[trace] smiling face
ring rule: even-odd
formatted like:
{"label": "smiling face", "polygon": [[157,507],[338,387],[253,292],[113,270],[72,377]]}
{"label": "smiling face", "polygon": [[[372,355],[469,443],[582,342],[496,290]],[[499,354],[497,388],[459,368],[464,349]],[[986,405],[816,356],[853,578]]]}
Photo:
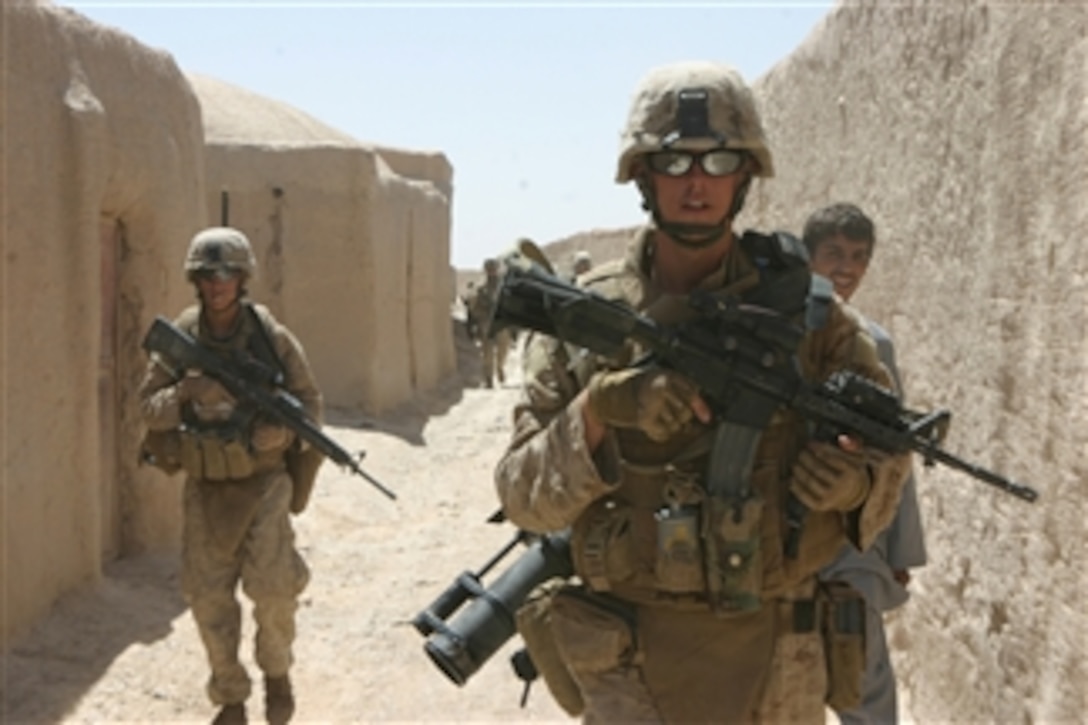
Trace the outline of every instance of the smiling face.
{"label": "smiling face", "polygon": [[850,239],[841,234],[836,234],[820,242],[812,253],[810,264],[812,271],[830,279],[838,296],[848,301],[857,290],[867,270],[872,254],[872,243],[868,241]]}

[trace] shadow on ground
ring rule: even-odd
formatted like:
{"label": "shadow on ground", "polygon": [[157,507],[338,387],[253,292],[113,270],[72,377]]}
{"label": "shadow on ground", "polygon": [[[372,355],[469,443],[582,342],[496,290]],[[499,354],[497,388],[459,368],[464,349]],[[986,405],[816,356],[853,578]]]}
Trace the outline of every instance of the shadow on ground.
{"label": "shadow on ground", "polygon": [[178,587],[179,564],[177,554],[169,553],[116,561],[106,566],[102,581],[95,586],[63,598],[26,634],[15,639],[3,653],[0,665],[0,721],[7,723],[36,722],[60,722],[88,690],[98,682],[114,660],[135,643],[149,644],[169,637],[173,631],[173,621],[185,612],[186,606]]}

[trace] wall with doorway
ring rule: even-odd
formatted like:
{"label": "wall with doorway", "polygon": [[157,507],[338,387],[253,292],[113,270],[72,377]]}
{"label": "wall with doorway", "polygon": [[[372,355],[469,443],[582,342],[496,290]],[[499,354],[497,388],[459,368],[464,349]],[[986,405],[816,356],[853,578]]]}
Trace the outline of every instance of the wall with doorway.
{"label": "wall with doorway", "polygon": [[875,219],[879,237],[871,269],[855,301],[861,310],[886,326],[896,340],[909,404],[922,409],[949,408],[953,413],[948,449],[1039,488],[1042,497],[1033,506],[948,469],[919,470],[919,488],[931,564],[915,573],[912,601],[890,617],[889,633],[902,690],[910,694],[912,718],[919,722],[1071,722],[1083,720],[1085,670],[1085,502],[1088,497],[1088,263],[1082,238],[1088,226],[1088,107],[1085,103],[1088,59],[1088,7],[1081,3],[913,2],[886,3],[871,0],[840,4],[793,54],[756,82],[778,177],[756,185],[741,225],[799,231],[810,211],[834,201],[855,201]]}
{"label": "wall with doorway", "polygon": [[103,559],[177,541],[179,534],[179,485],[136,465],[141,428],[133,396],[146,360],[139,344],[155,313],[183,305],[186,293],[172,239],[183,245],[204,219],[201,121],[196,98],[171,58],[73,12],[42,3],[20,2],[3,4],[3,91],[0,95],[0,122],[10,143],[3,145],[4,199],[0,220],[5,271],[2,290],[4,345],[0,352],[0,436],[2,492],[0,642],[26,625],[64,591],[100,575]]}

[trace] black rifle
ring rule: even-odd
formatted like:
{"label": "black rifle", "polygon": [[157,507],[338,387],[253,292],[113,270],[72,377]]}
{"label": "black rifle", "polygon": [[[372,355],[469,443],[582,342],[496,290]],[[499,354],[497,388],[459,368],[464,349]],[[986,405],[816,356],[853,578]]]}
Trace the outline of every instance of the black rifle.
{"label": "black rifle", "polygon": [[325,434],[307,416],[299,400],[287,392],[278,388],[271,392],[263,385],[250,383],[251,373],[203,346],[190,335],[162,316],[157,316],[141,345],[146,351],[160,354],[175,370],[198,369],[218,381],[234,397],[253,406],[257,412],[290,429],[301,439],[341,466],[362,477],[392,500],[397,496],[361,468],[356,458]]}
{"label": "black rifle", "polygon": [[[507,265],[492,322],[494,326],[512,325],[531,329],[607,357],[618,355],[630,340],[647,351],[647,360],[683,374],[695,383],[720,421],[743,424],[763,420],[767,406],[790,408],[814,425],[820,439],[843,433],[860,438],[866,446],[889,453],[918,452],[927,467],[941,463],[1031,503],[1037,499],[1038,491],[951,454],[940,447],[948,431],[951,413],[945,409],[926,413],[905,409],[895,394],[855,373],[841,370],[819,385],[803,380],[794,352],[805,331],[786,317],[764,308],[741,304],[738,299],[704,292],[691,295],[689,304],[697,314],[692,321],[667,326],[599,294],[564,282],[535,264],[523,261]],[[787,512],[790,533],[786,549],[795,548],[805,510],[797,501]]]}

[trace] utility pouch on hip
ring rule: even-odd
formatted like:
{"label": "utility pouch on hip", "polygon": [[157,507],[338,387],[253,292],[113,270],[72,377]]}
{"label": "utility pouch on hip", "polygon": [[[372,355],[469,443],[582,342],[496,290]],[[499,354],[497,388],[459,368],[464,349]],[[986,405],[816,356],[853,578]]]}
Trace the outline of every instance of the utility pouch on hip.
{"label": "utility pouch on hip", "polygon": [[177,429],[164,431],[148,430],[140,446],[140,462],[149,464],[158,468],[168,475],[172,475],[182,469],[181,460],[181,434]]}
{"label": "utility pouch on hip", "polygon": [[655,513],[657,544],[654,572],[655,588],[672,593],[701,593],[705,591],[702,549],[700,541],[700,506],[677,506],[663,508]]}
{"label": "utility pouch on hip", "polygon": [[844,582],[827,582],[821,584],[819,598],[824,601],[821,631],[823,637],[828,675],[828,688],[826,703],[837,711],[854,709],[861,704],[866,649],[865,634],[866,603],[862,595]]}
{"label": "utility pouch on hip", "polygon": [[558,704],[572,717],[577,717],[585,710],[581,691],[563,660],[556,643],[552,628],[551,607],[554,595],[565,584],[562,578],[555,578],[537,587],[530,593],[525,602],[516,612],[517,629],[523,640],[535,667],[544,680],[549,691]]}
{"label": "utility pouch on hip", "polygon": [[761,549],[761,529],[763,502],[759,497],[750,497],[740,502],[732,502],[712,496],[703,504],[706,518],[707,566],[708,576],[716,579],[708,583],[708,589],[720,613],[743,613],[758,610],[760,606],[763,578],[763,567]]}
{"label": "utility pouch on hip", "polygon": [[565,586],[554,594],[551,605],[551,627],[558,651],[575,679],[582,673],[601,673],[636,664],[638,652],[634,609],[613,599],[588,592],[576,586]]}

